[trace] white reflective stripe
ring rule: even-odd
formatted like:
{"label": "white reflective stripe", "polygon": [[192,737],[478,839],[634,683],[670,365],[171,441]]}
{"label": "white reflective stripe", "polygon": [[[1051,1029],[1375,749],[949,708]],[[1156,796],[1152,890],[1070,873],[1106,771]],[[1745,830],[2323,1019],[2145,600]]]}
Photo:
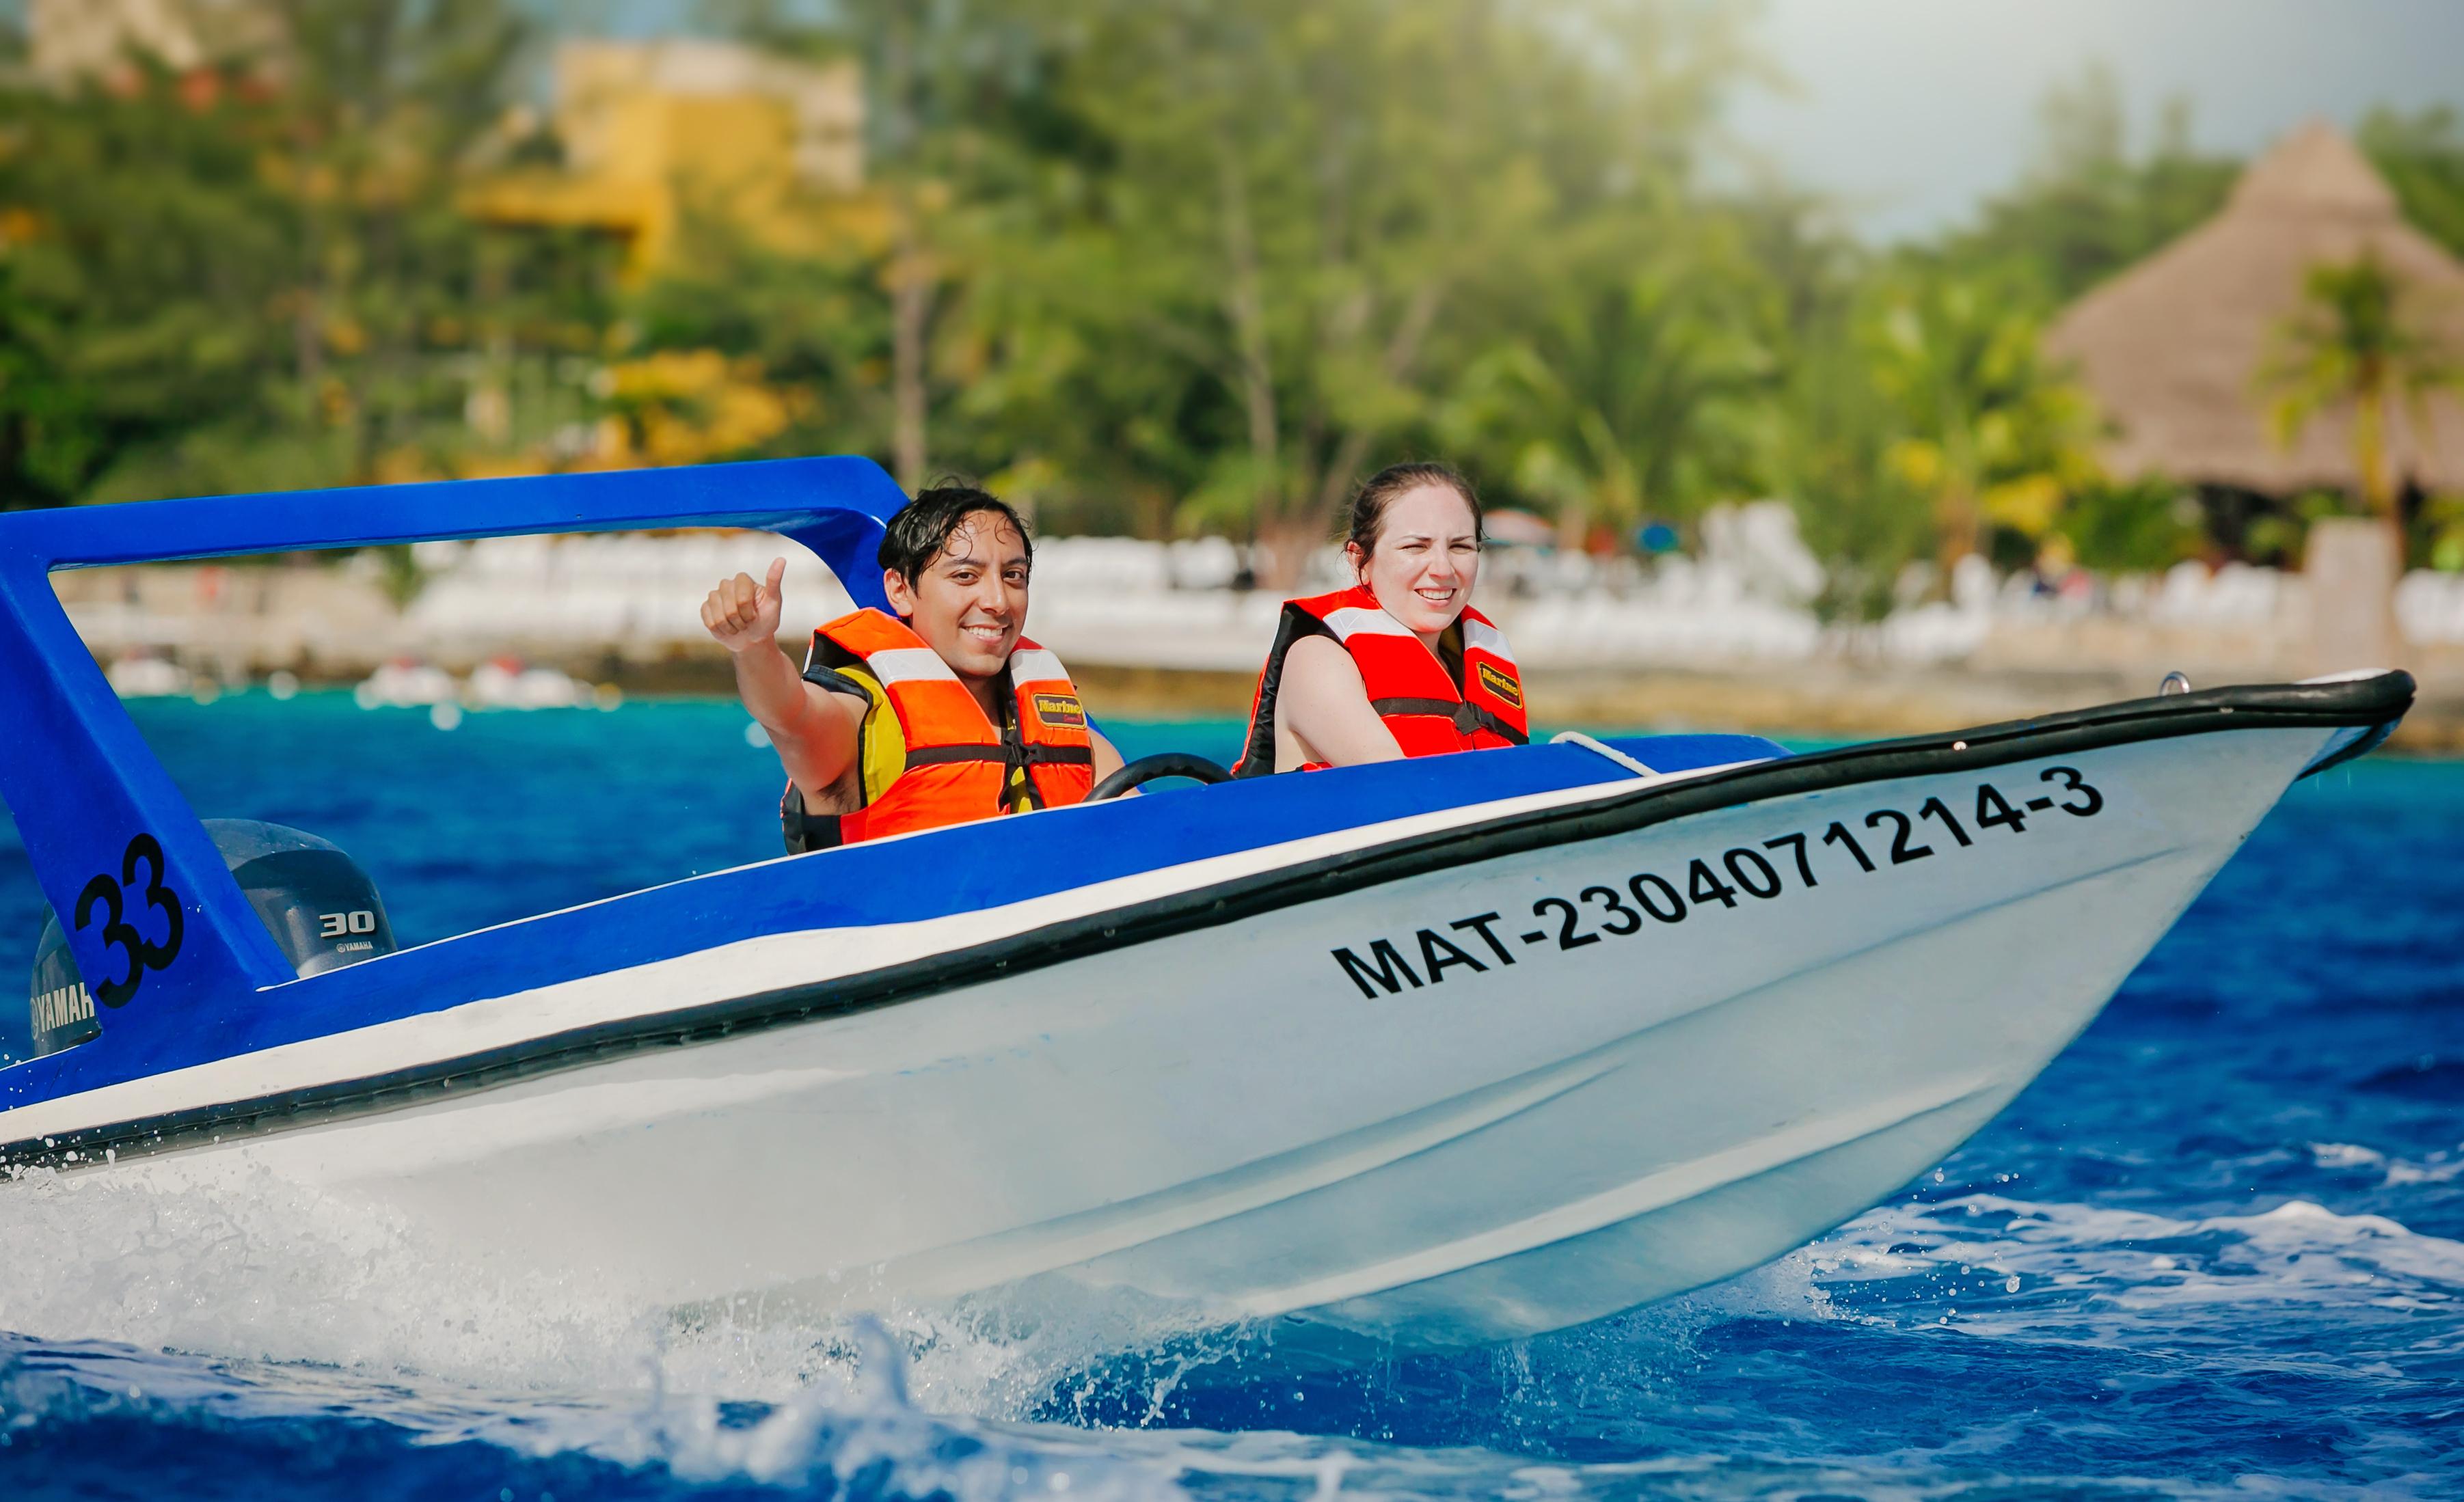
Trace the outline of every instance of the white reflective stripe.
{"label": "white reflective stripe", "polygon": [[1008,664],[1013,683],[1020,685],[1044,682],[1067,682],[1068,676],[1057,656],[1048,650],[1040,648],[1021,648],[1012,653]]}
{"label": "white reflective stripe", "polygon": [[956,682],[956,676],[939,655],[929,647],[913,647],[883,650],[864,657],[864,664],[884,686],[900,682],[944,680]]}
{"label": "white reflective stripe", "polygon": [[1383,610],[1360,607],[1348,607],[1328,613],[1323,621],[1341,641],[1355,635],[1369,635],[1409,637],[1414,633]]}
{"label": "white reflective stripe", "polygon": [[[1422,833],[1626,794],[1634,779],[1615,776],[1567,789],[1445,808],[1155,867],[1002,905],[864,925],[765,934],[638,965],[243,1054],[0,1111],[0,1140],[21,1141],[361,1078],[513,1046],[551,1034],[867,972],[1258,875],[1301,867]],[[419,947],[429,951],[555,916],[551,913]],[[1724,765],[1673,774],[1686,779],[1727,770]],[[410,950],[363,962],[398,965]],[[627,900],[621,896],[583,904],[567,913]],[[788,855],[761,865],[809,858]]]}
{"label": "white reflective stripe", "polygon": [[1507,664],[1513,665],[1515,659],[1504,634],[1494,626],[1465,617],[1463,620],[1465,650],[1479,650]]}

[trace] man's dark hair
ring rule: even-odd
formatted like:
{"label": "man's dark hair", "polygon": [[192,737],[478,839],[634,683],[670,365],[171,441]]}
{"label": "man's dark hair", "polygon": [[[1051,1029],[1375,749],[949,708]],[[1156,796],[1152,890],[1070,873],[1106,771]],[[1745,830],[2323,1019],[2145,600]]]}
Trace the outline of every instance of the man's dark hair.
{"label": "man's dark hair", "polygon": [[1032,561],[1032,540],[1026,526],[1016,511],[985,490],[968,485],[945,482],[919,491],[888,524],[886,534],[877,551],[881,567],[895,572],[912,587],[947,547],[950,537],[970,514],[993,512],[1016,528]]}

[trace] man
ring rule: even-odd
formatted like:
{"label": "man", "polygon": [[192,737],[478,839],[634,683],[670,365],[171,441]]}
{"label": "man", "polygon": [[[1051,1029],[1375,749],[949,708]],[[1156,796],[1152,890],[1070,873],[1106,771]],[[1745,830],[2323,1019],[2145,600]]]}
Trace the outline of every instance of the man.
{"label": "man", "polygon": [[947,486],[922,491],[891,519],[879,551],[885,594],[897,616],[864,608],[820,627],[801,676],[777,647],[784,558],[774,561],[761,584],[742,573],[713,590],[701,609],[705,627],[730,652],[741,700],[771,739],[790,781],[781,813],[791,853],[1082,801],[1095,783],[1122,764],[1118,752],[1091,728],[1074,686],[1057,659],[1023,637],[1032,551],[1024,526],[1009,507],[979,489]]}

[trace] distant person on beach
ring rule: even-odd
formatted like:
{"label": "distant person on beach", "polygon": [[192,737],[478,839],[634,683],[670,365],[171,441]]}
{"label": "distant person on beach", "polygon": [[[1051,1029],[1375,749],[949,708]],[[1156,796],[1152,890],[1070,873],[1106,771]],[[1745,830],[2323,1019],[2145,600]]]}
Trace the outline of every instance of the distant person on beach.
{"label": "distant person on beach", "polygon": [[1483,540],[1481,506],[1471,484],[1443,464],[1409,463],[1390,467],[1369,479],[1353,496],[1344,552],[1356,582],[1345,591],[1287,601],[1254,697],[1245,748],[1234,774],[1248,776],[1526,744],[1529,735],[1523,687],[1505,635],[1470,605]]}
{"label": "distant person on beach", "polygon": [[1076,687],[1056,657],[1024,637],[1033,545],[1013,509],[981,490],[949,484],[924,490],[891,519],[879,552],[884,591],[896,616],[863,608],[820,626],[801,675],[778,648],[785,558],[774,560],[763,582],[740,573],[712,591],[701,609],[704,627],[731,655],[740,698],[777,751],[789,781],[781,809],[790,853],[1084,801],[1094,784],[1121,765],[1119,753],[1091,727]]}

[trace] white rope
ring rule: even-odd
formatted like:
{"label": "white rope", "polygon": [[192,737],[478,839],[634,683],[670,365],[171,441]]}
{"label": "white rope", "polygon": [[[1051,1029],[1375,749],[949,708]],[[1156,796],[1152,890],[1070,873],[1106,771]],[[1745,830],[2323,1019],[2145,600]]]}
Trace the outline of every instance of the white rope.
{"label": "white rope", "polygon": [[1661,774],[1639,760],[1586,734],[1574,731],[1563,731],[1552,737],[1550,744],[1572,744],[1595,753],[1643,777],[1658,777]]}

